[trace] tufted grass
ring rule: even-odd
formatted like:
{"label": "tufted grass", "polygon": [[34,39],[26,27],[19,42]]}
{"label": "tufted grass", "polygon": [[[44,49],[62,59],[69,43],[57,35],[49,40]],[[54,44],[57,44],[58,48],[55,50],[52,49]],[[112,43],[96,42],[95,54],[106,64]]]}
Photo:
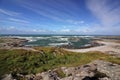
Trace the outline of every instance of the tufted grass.
{"label": "tufted grass", "polygon": [[[39,50],[37,51],[30,51],[21,49],[17,50],[19,49],[10,50],[4,49],[0,49],[0,76],[4,75],[5,74],[10,74],[8,73],[14,74],[14,75],[18,73],[21,74],[25,75],[30,74],[35,74],[40,72],[49,70],[50,69],[59,68],[63,66],[79,66],[90,62],[94,60],[98,60],[99,59],[109,61],[115,63],[120,64],[120,58],[115,58],[110,55],[99,52],[95,52],[79,53],[65,51],[65,50],[61,48],[47,47],[42,47],[44,48],[40,47],[36,47],[35,49]],[[61,77],[65,75],[60,73],[62,72],[60,71],[57,72],[59,73]]]}

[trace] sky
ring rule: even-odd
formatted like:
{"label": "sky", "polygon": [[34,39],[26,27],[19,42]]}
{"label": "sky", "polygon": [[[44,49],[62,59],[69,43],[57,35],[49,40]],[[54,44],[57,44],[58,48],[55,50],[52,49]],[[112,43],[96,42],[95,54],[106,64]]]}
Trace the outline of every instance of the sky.
{"label": "sky", "polygon": [[87,35],[120,35],[120,0],[0,0],[0,34],[68,34]]}

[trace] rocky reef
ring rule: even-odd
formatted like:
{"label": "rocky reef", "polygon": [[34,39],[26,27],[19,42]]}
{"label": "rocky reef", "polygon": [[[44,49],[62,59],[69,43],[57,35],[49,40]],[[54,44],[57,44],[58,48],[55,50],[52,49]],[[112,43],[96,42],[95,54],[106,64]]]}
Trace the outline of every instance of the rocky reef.
{"label": "rocky reef", "polygon": [[14,38],[8,37],[1,37],[0,39],[1,43],[0,41],[0,47],[4,48],[13,47],[23,47],[25,42],[29,41],[25,39]]}
{"label": "rocky reef", "polygon": [[[92,47],[101,46],[105,44],[101,44],[95,41],[91,41],[91,42],[85,45],[79,47],[76,48],[79,49],[90,48]],[[64,48],[71,49],[77,49],[75,48],[77,47],[75,47],[69,43],[68,45],[63,45],[58,47]]]}

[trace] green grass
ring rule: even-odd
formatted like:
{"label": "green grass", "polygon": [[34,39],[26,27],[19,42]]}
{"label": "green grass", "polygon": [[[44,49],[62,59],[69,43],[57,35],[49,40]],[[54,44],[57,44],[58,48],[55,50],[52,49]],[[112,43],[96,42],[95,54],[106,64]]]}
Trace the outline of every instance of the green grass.
{"label": "green grass", "polygon": [[64,78],[66,76],[60,68],[56,69],[55,71],[58,75],[60,78]]}
{"label": "green grass", "polygon": [[[10,50],[0,49],[0,76],[5,75],[3,74],[11,73],[15,75],[17,73],[23,74],[24,75],[33,73],[32,74],[38,73],[44,71],[46,71],[50,69],[59,68],[62,66],[76,66],[85,64],[90,62],[94,60],[100,59],[108,61],[115,63],[120,64],[120,58],[113,58],[112,56],[105,54],[104,54],[100,52],[95,52],[79,53],[69,52],[64,50],[60,48],[50,48],[48,47],[46,48],[42,47],[44,48],[34,48],[40,51],[37,52],[24,50]],[[56,71],[61,75],[59,76],[64,77],[64,74],[60,71]],[[43,53],[39,52],[42,51]]]}
{"label": "green grass", "polygon": [[0,39],[0,43],[4,43],[4,40],[2,39]]}

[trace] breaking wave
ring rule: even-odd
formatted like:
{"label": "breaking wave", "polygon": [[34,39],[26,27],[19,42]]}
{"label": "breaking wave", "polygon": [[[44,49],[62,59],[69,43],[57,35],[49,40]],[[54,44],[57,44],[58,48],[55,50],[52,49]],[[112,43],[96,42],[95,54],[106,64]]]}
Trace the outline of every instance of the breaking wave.
{"label": "breaking wave", "polygon": [[47,44],[50,46],[57,46],[66,45],[70,44],[67,42],[65,43],[53,43]]}

